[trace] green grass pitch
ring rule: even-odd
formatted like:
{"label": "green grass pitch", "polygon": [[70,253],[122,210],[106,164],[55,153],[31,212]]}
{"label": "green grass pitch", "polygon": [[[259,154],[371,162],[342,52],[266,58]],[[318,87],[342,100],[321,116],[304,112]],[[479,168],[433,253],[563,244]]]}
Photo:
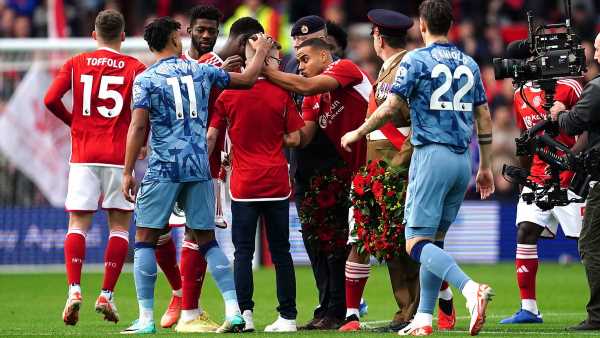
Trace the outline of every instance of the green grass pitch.
{"label": "green grass pitch", "polygon": [[[61,314],[66,295],[65,276],[58,273],[41,273],[37,274],[0,274],[0,337],[15,336],[98,336],[115,335],[137,317],[137,306],[132,273],[124,273],[117,287],[116,299],[121,318],[118,324],[104,322],[92,309],[101,284],[101,273],[84,274],[82,282],[83,296],[83,305],[78,326],[68,327],[63,324]],[[464,270],[476,280],[487,282],[495,289],[496,295],[489,308],[486,327],[480,335],[497,337],[560,336],[581,336],[598,335],[598,333],[567,333],[564,328],[577,323],[585,318],[585,305],[589,295],[582,265],[576,264],[564,266],[542,262],[538,275],[538,301],[546,323],[539,325],[500,326],[497,321],[519,309],[519,300],[513,264],[506,263],[497,265],[467,265]],[[365,292],[365,297],[369,305],[369,314],[362,320],[372,326],[382,325],[391,318],[396,309],[385,267],[373,267]],[[262,269],[255,272],[255,323],[260,330],[277,318],[274,278],[274,269]],[[297,285],[298,323],[302,324],[310,318],[316,302],[316,290],[310,269],[306,267],[300,267],[296,269]],[[202,305],[218,323],[223,319],[223,302],[211,278],[208,274],[201,298]],[[438,336],[467,337],[467,314],[462,296],[454,289],[458,319],[457,328],[454,332],[433,333]],[[165,277],[160,275],[156,290],[155,319],[157,323],[169,300],[170,292]],[[358,333],[321,332],[301,332],[294,334],[270,334],[269,336],[306,336],[321,337],[330,336],[391,337],[396,335],[364,332]],[[175,331],[159,328],[158,335],[173,335]],[[264,333],[253,333],[252,336],[268,336]]]}

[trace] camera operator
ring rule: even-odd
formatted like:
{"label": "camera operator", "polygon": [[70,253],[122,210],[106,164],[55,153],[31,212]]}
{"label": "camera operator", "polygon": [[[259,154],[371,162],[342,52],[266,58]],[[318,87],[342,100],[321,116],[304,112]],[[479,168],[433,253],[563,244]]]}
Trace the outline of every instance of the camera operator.
{"label": "camera operator", "polygon": [[[572,330],[600,330],[600,185],[596,184],[598,180],[598,172],[591,183],[582,228],[578,245],[580,255],[585,268],[590,289],[590,299],[587,305],[588,318],[578,325],[571,327]],[[551,110],[553,120],[558,121],[559,128],[570,135],[578,135],[588,131],[588,139],[586,150],[598,147],[600,143],[600,76],[596,76],[585,86],[579,101],[571,110],[565,111],[565,106],[555,105]],[[594,45],[595,49],[594,59],[600,62],[600,34],[597,35]]]}
{"label": "camera operator", "polygon": [[[554,238],[559,224],[567,237],[578,238],[582,225],[582,213],[583,203],[572,203],[568,205],[556,207],[550,210],[543,210],[534,203],[527,204],[521,196],[517,208],[516,223],[518,228],[515,264],[522,308],[513,315],[502,320],[501,324],[543,323],[542,316],[538,309],[536,298],[536,277],[538,266],[537,242],[540,237]],[[514,105],[516,124],[522,132],[527,131],[544,118],[546,113],[542,108],[545,98],[545,91],[534,86],[530,81],[516,90],[514,96]],[[582,90],[581,86],[576,80],[568,79],[556,81],[555,94],[555,106],[572,108],[579,99]],[[537,154],[532,156],[519,156],[521,166],[530,172],[530,180],[538,184],[543,184],[549,177],[549,166]],[[573,147],[576,142],[576,138],[562,132],[554,138],[568,147]],[[565,171],[560,174],[560,184],[562,188],[567,188],[573,176],[573,172]],[[569,190],[568,194],[572,198],[576,198],[576,194]],[[531,189],[524,187],[522,193],[530,193]]]}

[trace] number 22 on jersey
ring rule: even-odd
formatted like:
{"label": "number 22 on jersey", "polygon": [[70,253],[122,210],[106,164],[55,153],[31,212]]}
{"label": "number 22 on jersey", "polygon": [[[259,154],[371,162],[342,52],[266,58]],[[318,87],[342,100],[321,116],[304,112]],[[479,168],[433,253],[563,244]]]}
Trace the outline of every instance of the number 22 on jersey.
{"label": "number 22 on jersey", "polygon": [[[431,73],[431,78],[434,79],[442,75],[444,76],[444,82],[432,93],[430,101],[430,110],[471,111],[473,108],[473,103],[469,102],[461,102],[462,98],[473,88],[474,82],[474,77],[471,69],[464,65],[459,65],[455,70],[453,75],[448,65],[443,64],[437,64],[433,69]],[[453,80],[459,80],[462,76],[466,76],[466,81],[460,89],[456,91],[452,102],[439,100],[441,97],[451,89]]]}

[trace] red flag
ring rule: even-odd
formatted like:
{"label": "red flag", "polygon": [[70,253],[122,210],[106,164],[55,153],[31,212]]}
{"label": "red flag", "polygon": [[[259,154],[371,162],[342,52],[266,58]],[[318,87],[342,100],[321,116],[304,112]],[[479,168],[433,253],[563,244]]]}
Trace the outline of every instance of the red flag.
{"label": "red flag", "polygon": [[47,4],[48,8],[47,14],[48,16],[47,23],[48,21],[48,36],[51,38],[62,38],[66,37],[66,19],[64,13],[64,0],[48,0]]}

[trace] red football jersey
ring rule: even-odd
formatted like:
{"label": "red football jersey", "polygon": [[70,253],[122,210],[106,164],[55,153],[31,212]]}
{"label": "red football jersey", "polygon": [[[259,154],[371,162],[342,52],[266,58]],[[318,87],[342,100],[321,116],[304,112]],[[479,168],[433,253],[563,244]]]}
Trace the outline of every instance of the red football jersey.
{"label": "red football jersey", "polygon": [[[528,130],[544,117],[543,105],[545,101],[543,90],[526,85],[524,88],[523,93],[526,99],[538,112],[534,111],[522,98],[519,90],[515,91],[514,98],[514,104],[517,126],[523,131]],[[582,91],[582,87],[577,81],[570,79],[566,79],[557,81],[555,100],[561,102],[569,109],[577,103]],[[532,161],[530,172],[530,179],[537,183],[542,183],[545,179],[550,178],[547,171],[549,166],[536,155],[534,155]],[[555,139],[568,147],[572,147],[576,143],[576,138],[561,132]],[[561,186],[567,187],[574,174],[568,170],[560,174],[561,178]]]}
{"label": "red football jersey", "polygon": [[132,87],[135,77],[145,70],[145,65],[136,59],[108,48],[101,48],[95,51],[80,54],[69,59],[62,67],[48,90],[45,100],[47,106],[56,116],[63,115],[66,110],[60,99],[71,89],[73,98],[73,105],[71,115],[71,136],[72,146],[70,163],[77,163],[124,166],[126,139],[131,117],[131,105]]}
{"label": "red football jersey", "polygon": [[[209,159],[209,163],[212,177],[218,179],[221,166],[221,152],[224,150],[225,134],[224,132],[219,134],[214,150]],[[214,52],[208,52],[201,56],[197,61],[199,63],[204,63],[212,65],[219,68],[223,66],[223,60]],[[223,90],[213,85],[209,98],[208,107],[208,121],[210,121],[214,108],[215,102]],[[189,50],[184,52],[183,58],[190,61],[196,61],[189,54]]]}
{"label": "red football jersey", "polygon": [[291,192],[287,161],[283,152],[283,135],[299,130],[304,124],[289,93],[283,89],[264,79],[259,79],[251,89],[245,90],[225,90],[216,102],[215,109],[210,125],[223,133],[226,125],[232,145],[232,171],[230,183],[230,193],[233,200],[279,200],[288,198]]}
{"label": "red football jersey", "polygon": [[345,162],[350,165],[353,171],[358,170],[365,163],[366,153],[366,140],[364,139],[351,145],[352,152],[345,151],[341,146],[341,137],[346,133],[357,128],[365,121],[369,97],[372,90],[372,86],[367,76],[350,60],[342,59],[332,63],[322,74],[335,78],[339,84],[338,88],[328,93],[314,95],[305,97],[303,101],[302,110],[304,121],[315,121],[330,139]]}

